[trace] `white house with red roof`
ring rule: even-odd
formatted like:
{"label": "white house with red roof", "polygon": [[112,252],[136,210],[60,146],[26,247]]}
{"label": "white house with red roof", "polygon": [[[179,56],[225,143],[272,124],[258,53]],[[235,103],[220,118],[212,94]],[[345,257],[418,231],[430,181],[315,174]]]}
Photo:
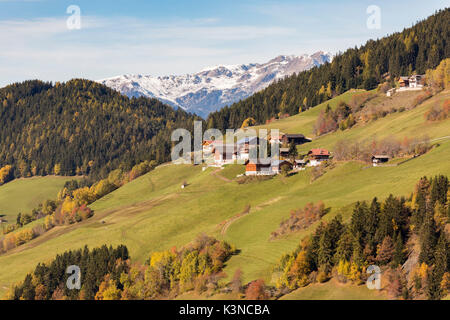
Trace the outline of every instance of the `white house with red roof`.
{"label": "white house with red roof", "polygon": [[329,160],[330,156],[330,154],[328,150],[320,148],[316,148],[318,149],[313,149],[308,152],[309,162],[309,166],[316,166],[320,165],[323,161]]}

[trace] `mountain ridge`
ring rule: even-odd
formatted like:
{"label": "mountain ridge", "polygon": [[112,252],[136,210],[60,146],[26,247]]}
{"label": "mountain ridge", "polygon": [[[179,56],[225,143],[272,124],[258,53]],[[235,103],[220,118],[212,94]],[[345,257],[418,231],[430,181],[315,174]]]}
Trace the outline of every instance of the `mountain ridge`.
{"label": "mountain ridge", "polygon": [[219,65],[207,68],[195,73],[179,75],[156,76],[137,74],[129,74],[103,79],[96,81],[131,97],[137,97],[142,96],[156,98],[165,103],[205,117],[210,113],[247,97],[265,88],[276,80],[281,79],[294,73],[304,71],[332,60],[331,53],[319,51],[311,55],[305,54],[299,56],[291,55],[280,55],[264,63],[253,63],[229,65]]}

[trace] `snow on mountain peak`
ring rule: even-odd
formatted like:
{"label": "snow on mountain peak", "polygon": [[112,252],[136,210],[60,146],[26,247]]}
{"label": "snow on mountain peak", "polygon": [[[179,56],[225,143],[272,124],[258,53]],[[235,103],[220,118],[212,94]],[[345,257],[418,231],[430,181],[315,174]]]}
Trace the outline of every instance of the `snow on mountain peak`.
{"label": "snow on mountain peak", "polygon": [[127,74],[97,81],[130,97],[136,97],[143,96],[156,98],[175,107],[180,107],[190,112],[206,117],[209,113],[245,98],[265,88],[274,81],[285,77],[331,61],[331,54],[320,51],[310,55],[295,56],[291,55],[281,55],[265,63],[255,63],[232,65],[220,65],[204,69],[197,73],[192,74],[163,76],[137,75]]}

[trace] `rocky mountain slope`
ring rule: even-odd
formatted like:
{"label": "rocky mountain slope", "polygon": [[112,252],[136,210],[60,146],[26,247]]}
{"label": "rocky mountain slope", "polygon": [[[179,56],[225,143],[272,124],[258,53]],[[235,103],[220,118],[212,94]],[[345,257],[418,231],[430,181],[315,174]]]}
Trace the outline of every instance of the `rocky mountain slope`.
{"label": "rocky mountain slope", "polygon": [[282,55],[262,64],[254,63],[238,65],[221,65],[203,70],[193,74],[163,76],[157,77],[149,75],[124,75],[97,81],[131,97],[143,96],[156,98],[175,107],[180,107],[190,112],[206,117],[209,113],[247,97],[264,88],[274,81],[290,75],[331,61],[331,54],[320,51],[311,55],[287,56]]}

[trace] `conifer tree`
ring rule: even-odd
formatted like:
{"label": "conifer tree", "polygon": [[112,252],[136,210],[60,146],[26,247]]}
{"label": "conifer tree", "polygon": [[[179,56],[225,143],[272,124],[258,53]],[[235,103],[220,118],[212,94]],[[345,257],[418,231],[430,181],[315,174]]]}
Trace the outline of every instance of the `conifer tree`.
{"label": "conifer tree", "polygon": [[433,214],[428,211],[425,217],[423,224],[420,231],[420,236],[421,250],[419,256],[419,261],[428,265],[432,265],[434,258],[434,248],[436,244],[436,227],[434,219]]}
{"label": "conifer tree", "polygon": [[366,237],[366,243],[372,243],[375,241],[375,237],[376,231],[378,227],[380,211],[381,210],[381,206],[376,197],[372,200],[372,202],[367,215],[367,218],[364,225],[365,229]]}
{"label": "conifer tree", "polygon": [[401,265],[404,263],[406,257],[404,245],[401,233],[397,231],[395,238],[393,260],[392,262],[394,267]]}
{"label": "conifer tree", "polygon": [[394,246],[392,240],[392,238],[388,235],[387,235],[379,246],[377,252],[377,261],[382,264],[386,264],[390,262],[392,260],[394,252]]}

